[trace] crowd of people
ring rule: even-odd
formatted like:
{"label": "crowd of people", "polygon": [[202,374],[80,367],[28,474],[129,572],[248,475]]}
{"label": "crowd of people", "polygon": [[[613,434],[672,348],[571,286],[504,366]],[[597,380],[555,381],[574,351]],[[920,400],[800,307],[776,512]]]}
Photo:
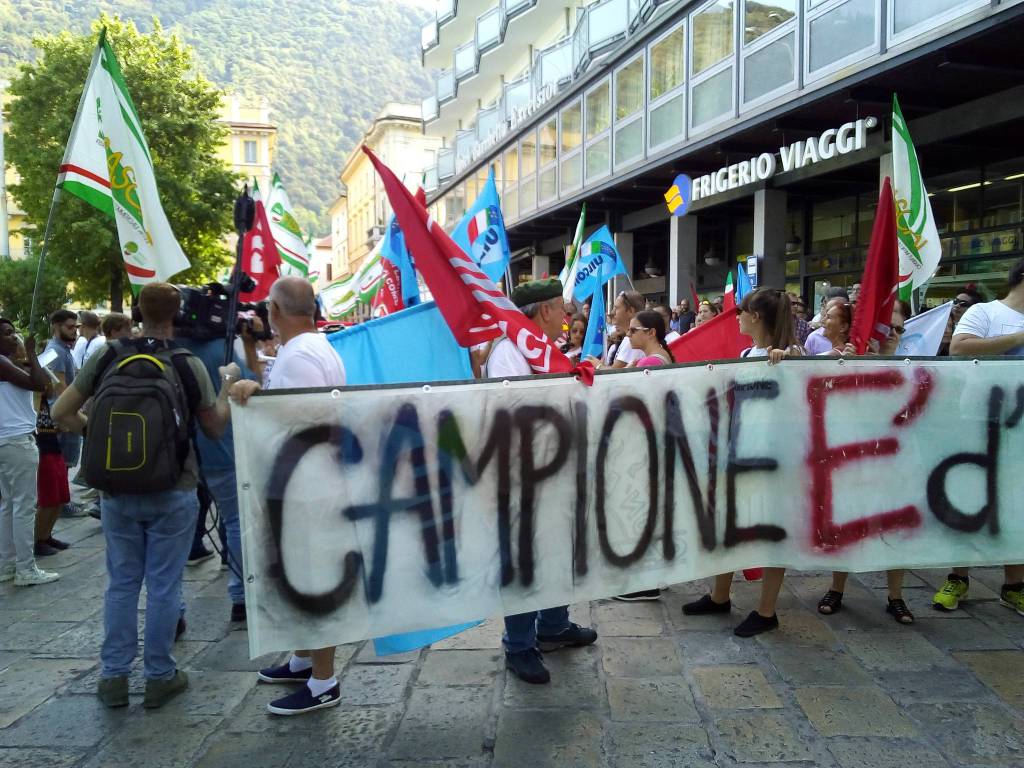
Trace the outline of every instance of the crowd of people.
{"label": "crowd of people", "polygon": [[[36,562],[69,546],[52,535],[61,510],[75,512],[71,491],[101,521],[107,549],[107,584],[98,696],[107,707],[127,706],[129,670],[136,654],[138,601],[143,582],[146,586],[144,663],[146,707],[159,707],[188,687],[188,678],[173,659],[173,644],[187,629],[181,586],[185,565],[209,559],[207,509],[216,505],[222,562],[229,571],[230,621],[247,621],[229,399],[243,407],[258,390],[344,386],[344,362],[317,329],[315,296],[307,280],[281,277],[270,292],[269,318],[277,340],[262,348],[245,332],[232,362],[223,366],[223,340],[175,339],[173,322],[182,301],[177,289],[163,282],[146,285],[138,294],[141,328],[124,315],[58,310],[50,317],[51,337],[41,352],[33,335],[21,339],[11,321],[0,317],[0,580],[28,587],[58,580],[59,574],[40,568]],[[91,409],[101,407],[112,375],[123,371],[149,386],[153,377],[170,376],[179,384],[186,420],[198,427],[195,440],[188,440],[167,483],[144,492],[118,493],[89,488],[89,441],[82,461],[82,435],[88,435]],[[801,296],[761,287],[746,295],[735,309],[739,330],[751,343],[739,356],[778,364],[801,355],[851,355],[850,336],[859,286],[849,290],[834,288],[822,299],[816,315],[809,318]],[[675,307],[649,306],[642,294],[628,290],[617,295],[607,318],[612,340],[605,358],[592,360],[600,368],[641,368],[673,364],[672,342],[725,311],[721,297]],[[1006,295],[986,302],[973,285],[957,294],[940,355],[1024,355],[1024,262],[1011,268]],[[551,679],[542,652],[595,643],[597,632],[571,622],[566,605],[505,618],[504,644],[507,669],[524,681],[543,685]],[[296,684],[298,688],[268,705],[272,714],[298,714],[339,704],[340,688],[334,673],[334,648],[296,649],[282,665],[261,670],[257,679],[266,684]],[[511,292],[512,302],[572,358],[580,358],[590,307],[566,305],[557,279],[522,283]],[[512,341],[504,337],[473,352],[477,375],[490,378],[531,375],[531,367]],[[779,627],[776,606],[785,570],[764,568],[758,606],[734,630],[739,637],[750,637]],[[689,616],[730,613],[733,573],[716,575],[710,592],[682,609]],[[966,568],[954,567],[932,602],[937,610],[954,611],[969,592],[970,576]],[[1024,564],[1007,564],[1001,603],[1024,616]],[[915,621],[902,593],[902,570],[890,570],[886,611],[901,625]],[[888,338],[872,354],[894,353],[912,309],[897,301]],[[847,574],[837,572],[817,608],[826,617],[841,611]],[[658,600],[658,589],[618,596],[623,600]],[[93,430],[112,429],[100,420]]]}

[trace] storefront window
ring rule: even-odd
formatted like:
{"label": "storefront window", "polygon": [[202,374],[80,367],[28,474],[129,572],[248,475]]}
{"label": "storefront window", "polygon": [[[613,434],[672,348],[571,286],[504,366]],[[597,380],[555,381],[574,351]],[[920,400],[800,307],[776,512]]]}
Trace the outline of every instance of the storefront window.
{"label": "storefront window", "polygon": [[557,120],[553,118],[540,126],[539,132],[540,166],[542,168],[555,161],[556,157],[557,137]]}
{"label": "storefront window", "polygon": [[811,252],[817,254],[849,247],[857,244],[854,230],[857,214],[857,197],[846,197],[840,199],[816,203],[813,209],[811,235]]}
{"label": "storefront window", "polygon": [[745,0],[744,33],[744,42],[751,42],[795,17],[796,13],[797,0]]}
{"label": "storefront window", "polygon": [[732,54],[733,46],[734,0],[718,0],[693,16],[693,73],[697,74]]}
{"label": "storefront window", "polygon": [[875,15],[876,7],[875,0],[848,0],[848,2],[824,12],[810,22],[810,57],[809,70],[814,72],[872,46],[875,41],[876,20]]}
{"label": "storefront window", "polygon": [[724,70],[693,87],[692,92],[692,125],[696,126],[701,125],[731,112],[732,108],[732,67]]}
{"label": "storefront window", "polygon": [[579,147],[582,141],[582,127],[581,102],[577,102],[561,111],[561,153],[567,153]]}
{"label": "storefront window", "polygon": [[610,92],[609,84],[605,82],[586,95],[586,136],[588,141],[609,128],[611,115]]}
{"label": "storefront window", "polygon": [[1022,194],[1022,184],[1020,180],[992,179],[985,182],[982,199],[982,227],[998,227],[1021,222]]}
{"label": "storefront window", "polygon": [[643,92],[644,84],[643,57],[641,55],[615,73],[615,110],[616,120],[622,120],[638,112],[643,107]]}
{"label": "storefront window", "polygon": [[684,78],[685,28],[681,26],[664,38],[651,46],[649,55],[650,61],[650,85],[649,96],[652,101],[658,99],[683,83]]}

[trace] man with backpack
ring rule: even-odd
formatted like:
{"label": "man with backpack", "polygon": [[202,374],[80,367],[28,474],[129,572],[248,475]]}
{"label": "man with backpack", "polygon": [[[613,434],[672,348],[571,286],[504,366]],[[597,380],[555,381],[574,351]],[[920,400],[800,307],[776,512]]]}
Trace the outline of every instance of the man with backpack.
{"label": "man with backpack", "polygon": [[[171,655],[179,613],[182,575],[192,542],[198,508],[196,493],[198,466],[191,438],[196,422],[207,436],[219,438],[229,418],[226,386],[218,397],[206,369],[196,357],[173,342],[173,322],[182,301],[178,290],[168,283],[153,283],[143,286],[137,300],[144,324],[140,339],[120,339],[101,348],[87,362],[52,408],[53,419],[66,430],[86,435],[81,468],[89,486],[100,490],[108,574],[98,696],[106,707],[128,705],[128,676],[136,653],[138,601],[143,578],[147,588],[144,664],[146,708],[159,707],[186,688],[189,682]],[[219,371],[226,382],[238,378],[238,367],[232,364]],[[80,408],[92,396],[88,423]]]}

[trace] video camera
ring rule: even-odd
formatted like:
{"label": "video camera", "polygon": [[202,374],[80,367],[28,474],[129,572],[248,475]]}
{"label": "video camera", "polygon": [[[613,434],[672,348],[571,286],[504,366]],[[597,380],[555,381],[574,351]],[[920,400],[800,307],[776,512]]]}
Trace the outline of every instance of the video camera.
{"label": "video camera", "polygon": [[[200,341],[226,338],[231,287],[214,281],[202,287],[176,286],[182,295],[181,307],[173,322],[176,335]],[[267,340],[273,337],[270,327],[268,306],[266,302],[252,303],[238,302],[235,333],[241,335],[243,327],[247,327],[255,340]],[[250,276],[244,274],[240,290],[246,292],[253,290],[255,283]],[[253,325],[253,317],[259,317],[263,325],[263,331],[256,331]],[[132,308],[133,321],[140,322],[141,318],[137,307]]]}

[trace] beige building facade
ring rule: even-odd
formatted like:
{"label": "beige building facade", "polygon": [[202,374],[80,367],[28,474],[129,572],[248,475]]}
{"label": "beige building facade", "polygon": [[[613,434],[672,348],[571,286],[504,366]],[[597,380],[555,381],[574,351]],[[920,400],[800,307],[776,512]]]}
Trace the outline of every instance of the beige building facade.
{"label": "beige building facade", "polygon": [[342,191],[328,210],[331,224],[331,261],[333,274],[335,279],[349,275],[353,271],[349,261],[348,238],[348,202],[347,191]]}
{"label": "beige building facade", "polygon": [[[422,113],[420,105],[387,103],[359,143],[369,146],[413,191],[420,185],[424,171],[435,164],[435,154],[442,144],[441,137],[423,135]],[[351,154],[339,177],[347,191],[345,218],[348,232],[346,246],[349,272],[354,271],[383,235],[385,226],[391,215],[391,209],[383,188],[367,156],[357,147]]]}
{"label": "beige building facade", "polygon": [[271,123],[269,104],[264,100],[249,102],[236,95],[229,94],[224,97],[219,122],[228,128],[229,134],[225,143],[221,146],[218,157],[224,161],[236,172],[244,176],[249,184],[255,177],[264,195],[269,190],[272,177],[272,167],[276,149],[277,127]]}

